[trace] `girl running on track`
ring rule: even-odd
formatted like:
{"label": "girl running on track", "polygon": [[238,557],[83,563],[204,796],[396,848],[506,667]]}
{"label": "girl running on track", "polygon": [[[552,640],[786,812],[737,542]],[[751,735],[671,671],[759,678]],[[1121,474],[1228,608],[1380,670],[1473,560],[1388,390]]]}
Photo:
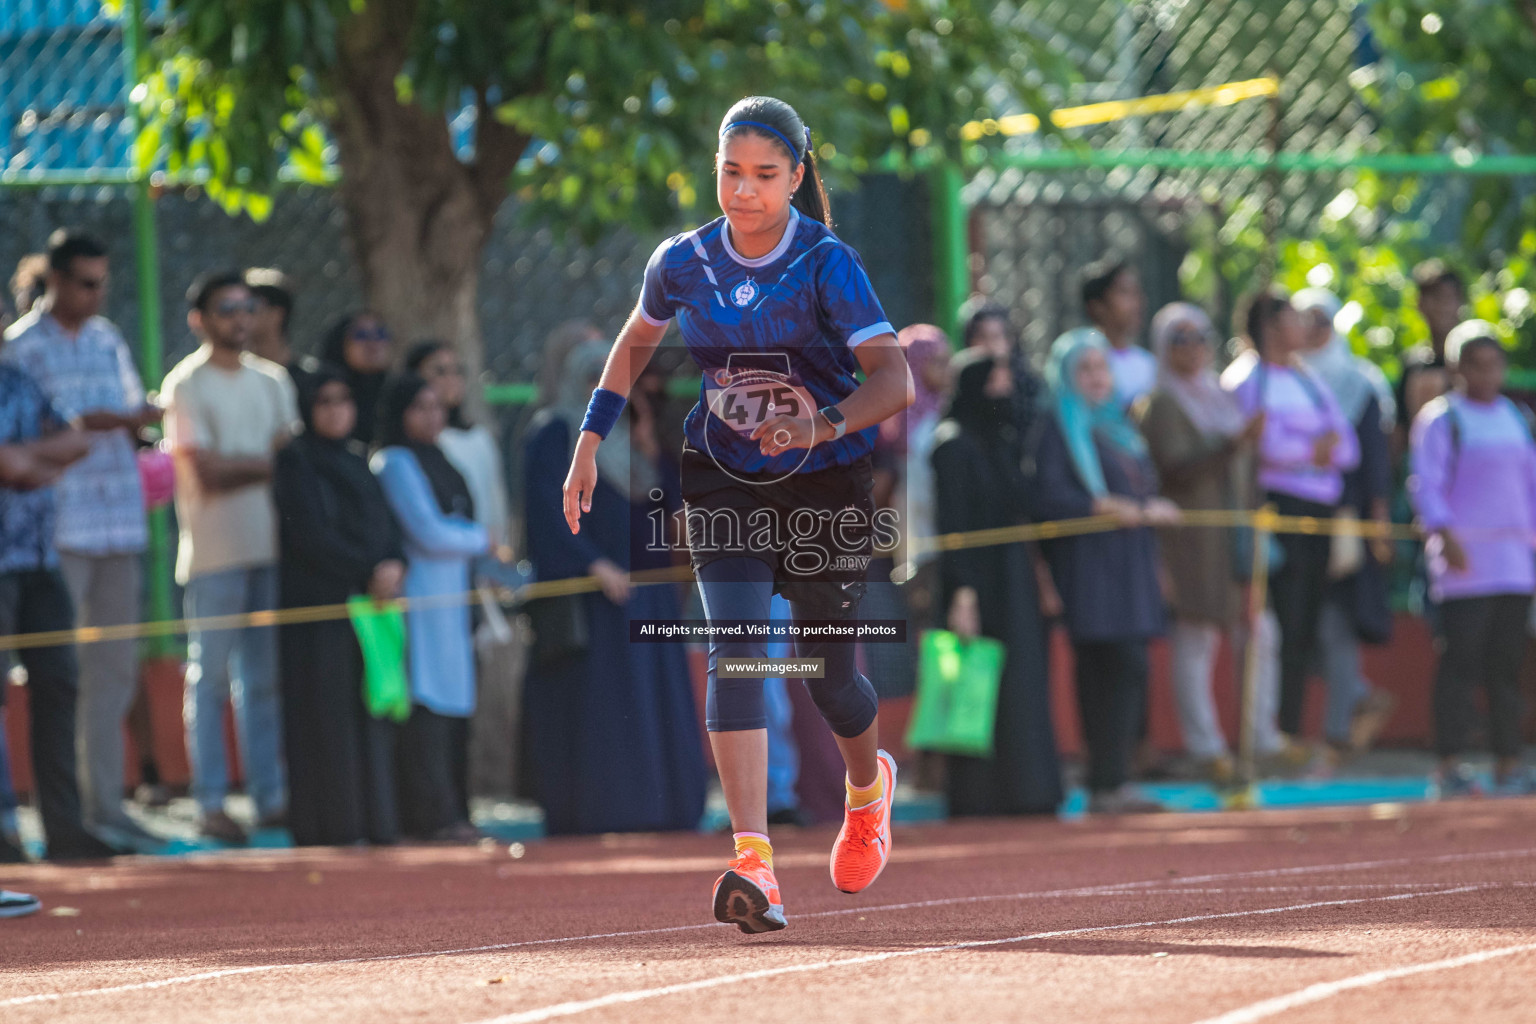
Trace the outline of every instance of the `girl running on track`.
{"label": "girl running on track", "polygon": [[[790,105],[770,97],[749,97],[732,106],[721,124],[716,160],[718,201],[725,216],[661,243],[648,262],[639,303],[617,339],[587,412],[564,487],[564,512],[573,534],[592,503],[599,444],[619,418],[627,396],[673,319],[703,376],[700,400],[686,417],[681,472],[691,559],[710,626],[768,621],[772,593],[789,599],[795,623],[806,630],[856,618],[875,531],[871,454],[877,424],[908,407],[914,392],[907,364],[857,254],[831,232],[827,200],[812,157],[811,133]],[[764,658],[768,638],[711,635],[706,722],[734,832],[735,856],[713,887],[714,916],[749,933],[782,929],[786,923],[766,827],[767,739],[762,678],[732,678],[717,669],[721,659]],[[831,880],[842,892],[857,893],[873,882],[888,861],[896,762],[878,746],[876,692],[855,667],[853,644],[824,637],[796,637],[797,659],[823,658],[823,676],[804,680],[841,751],[847,768],[845,819],[830,856]]]}

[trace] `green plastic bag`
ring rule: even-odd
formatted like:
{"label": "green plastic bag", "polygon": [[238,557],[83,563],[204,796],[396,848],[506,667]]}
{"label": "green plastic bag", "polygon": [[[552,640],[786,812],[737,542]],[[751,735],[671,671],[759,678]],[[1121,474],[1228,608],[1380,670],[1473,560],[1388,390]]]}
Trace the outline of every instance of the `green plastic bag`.
{"label": "green plastic bag", "polygon": [[350,616],[363,655],[364,667],[363,694],[366,707],[371,717],[403,722],[410,716],[411,700],[405,664],[405,622],[403,613],[397,605],[378,606],[370,596],[350,597],[347,603]]}
{"label": "green plastic bag", "polygon": [[908,748],[969,756],[992,757],[998,693],[1005,646],[995,639],[980,637],[967,640],[950,631],[935,630],[922,633],[919,642],[918,687],[906,738]]}

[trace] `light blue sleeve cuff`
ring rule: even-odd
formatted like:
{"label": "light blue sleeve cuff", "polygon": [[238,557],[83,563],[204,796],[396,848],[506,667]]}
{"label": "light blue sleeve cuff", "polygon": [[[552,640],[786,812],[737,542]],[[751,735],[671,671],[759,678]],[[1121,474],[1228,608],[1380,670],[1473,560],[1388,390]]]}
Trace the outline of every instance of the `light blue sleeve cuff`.
{"label": "light blue sleeve cuff", "polygon": [[858,331],[849,337],[847,344],[849,348],[853,348],[865,341],[883,334],[896,334],[895,330],[889,322],[882,321]]}

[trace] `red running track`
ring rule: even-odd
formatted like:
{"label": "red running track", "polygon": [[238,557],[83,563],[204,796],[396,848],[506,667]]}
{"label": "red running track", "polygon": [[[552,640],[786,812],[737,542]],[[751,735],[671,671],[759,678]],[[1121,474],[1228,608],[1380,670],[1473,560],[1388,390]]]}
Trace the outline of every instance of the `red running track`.
{"label": "red running track", "polygon": [[80,867],[29,866],[0,874],[0,883],[42,896],[44,914],[0,923],[0,1021],[33,1022],[339,1022],[683,1022],[743,1014],[770,1021],[959,1021],[1245,1023],[1251,1021],[1525,1021],[1536,1016],[1536,800],[1158,817],[1078,823],[1017,821],[898,827],[892,863],[874,888],[853,898],[834,891],[826,874],[832,829],[780,830],[777,859],[791,927],[756,938],[708,921],[708,891],[728,852],[720,836],[635,836],[540,842],[515,859],[506,848],[280,851]]}

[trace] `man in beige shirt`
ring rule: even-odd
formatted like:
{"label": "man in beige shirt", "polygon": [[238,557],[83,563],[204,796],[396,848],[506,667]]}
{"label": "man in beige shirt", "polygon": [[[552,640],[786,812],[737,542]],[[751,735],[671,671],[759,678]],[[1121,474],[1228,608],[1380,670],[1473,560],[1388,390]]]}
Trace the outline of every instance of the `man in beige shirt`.
{"label": "man in beige shirt", "polygon": [[[245,351],[257,305],[239,271],[201,276],[188,291],[188,325],[203,344],[168,373],[162,389],[167,401],[167,433],[177,461],[176,509],[180,527],[176,580],[185,587],[185,615],[191,619],[275,609],[278,597],[276,520],[270,485],[274,452],[287,441],[298,418],[293,388],[282,368]],[[190,630],[184,713],[194,796],[200,808],[202,833],[225,842],[243,843],[247,836],[223,809],[229,779],[223,728],[225,702],[233,695],[247,791],[254,801],[259,828],[282,825],[286,800],[276,668],[276,635],[271,627]]]}

